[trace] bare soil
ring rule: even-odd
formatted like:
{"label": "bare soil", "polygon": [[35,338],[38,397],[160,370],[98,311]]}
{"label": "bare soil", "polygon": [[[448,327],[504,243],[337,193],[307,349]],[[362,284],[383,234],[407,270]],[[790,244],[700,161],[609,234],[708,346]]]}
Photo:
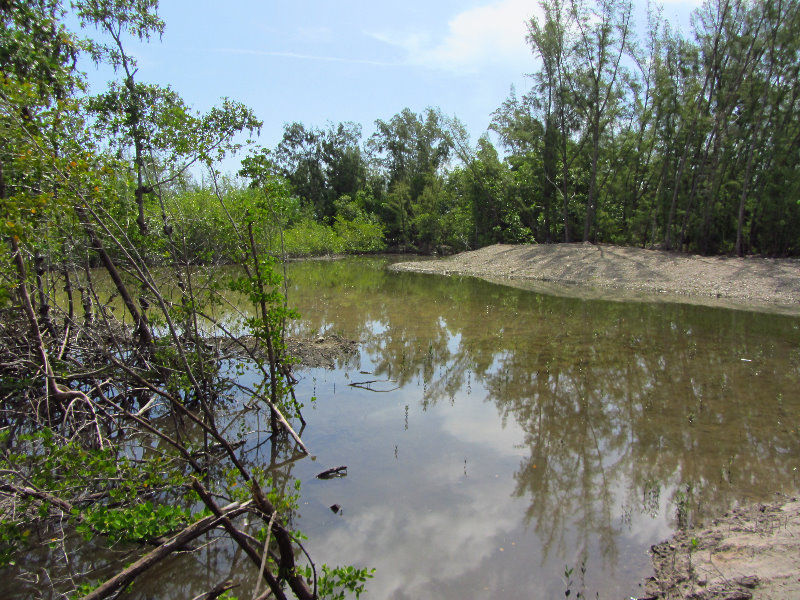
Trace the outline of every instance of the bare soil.
{"label": "bare soil", "polygon": [[357,341],[350,340],[334,334],[319,336],[312,339],[292,338],[287,339],[287,349],[289,354],[298,360],[301,367],[313,368],[318,367],[333,369],[357,355],[359,345]]}
{"label": "bare soil", "polygon": [[613,299],[635,299],[647,301],[674,301],[800,314],[800,259],[779,259],[755,257],[706,257],[627,247],[572,243],[539,245],[495,245],[437,260],[394,264],[392,268],[398,270],[451,275],[467,275],[552,294]]}
{"label": "bare soil", "polygon": [[800,598],[800,501],[794,498],[781,503],[767,505],[761,504],[745,508],[737,508],[704,528],[679,532],[669,540],[653,546],[650,552],[656,575],[645,583],[645,595],[639,600],[787,600]]}
{"label": "bare soil", "polygon": [[[287,352],[296,362],[294,368],[320,368],[332,369],[340,367],[358,355],[359,342],[334,334],[310,338],[290,337],[286,339]],[[266,359],[266,349],[253,336],[243,336],[235,340],[228,338],[220,338],[216,339],[227,357],[234,357],[244,359],[252,355]]]}

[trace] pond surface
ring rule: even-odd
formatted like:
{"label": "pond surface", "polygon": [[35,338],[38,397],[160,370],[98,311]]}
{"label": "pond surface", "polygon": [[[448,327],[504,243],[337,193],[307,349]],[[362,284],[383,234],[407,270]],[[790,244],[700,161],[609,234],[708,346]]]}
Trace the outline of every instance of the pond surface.
{"label": "pond surface", "polygon": [[[591,301],[541,295],[475,280],[385,271],[386,259],[350,259],[332,262],[313,261],[290,264],[290,301],[303,316],[296,329],[303,335],[335,333],[361,341],[360,356],[334,370],[301,369],[298,398],[317,397],[303,412],[308,424],[302,436],[316,458],[293,462],[291,475],[303,481],[300,508],[293,523],[309,537],[305,545],[317,564],[354,564],[378,569],[367,590],[371,598],[564,598],[566,567],[573,568],[571,592],[581,591],[581,565],[585,563],[584,589],[588,597],[625,598],[637,595],[650,569],[647,549],[679,527],[721,515],[735,504],[774,499],[774,492],[798,492],[800,454],[800,318],[677,304]],[[347,478],[316,480],[320,470],[347,464]]]}
{"label": "pond surface", "polygon": [[[390,258],[356,258],[337,261],[309,261],[289,264],[289,302],[302,313],[293,333],[310,338],[335,333],[360,342],[359,355],[341,361],[336,369],[298,369],[297,397],[305,404],[303,438],[314,458],[271,445],[253,432],[267,428],[263,414],[238,405],[229,409],[230,435],[244,434],[243,461],[273,469],[274,480],[291,491],[294,477],[301,482],[299,506],[290,523],[309,537],[303,544],[316,563],[377,568],[366,597],[376,599],[564,598],[566,588],[590,598],[617,599],[636,597],[651,570],[647,550],[678,528],[719,516],[736,504],[773,500],[775,492],[798,493],[800,471],[800,317],[666,303],[617,302],[549,296],[472,279],[386,271]],[[220,542],[156,567],[154,577],[136,583],[133,598],[191,598],[231,575],[252,577],[252,568],[235,548]],[[347,465],[347,477],[325,480],[315,478],[322,470]],[[73,559],[77,572],[96,566],[93,550]],[[240,599],[253,596],[245,587],[233,591]],[[572,569],[572,584],[566,583],[565,569]]]}

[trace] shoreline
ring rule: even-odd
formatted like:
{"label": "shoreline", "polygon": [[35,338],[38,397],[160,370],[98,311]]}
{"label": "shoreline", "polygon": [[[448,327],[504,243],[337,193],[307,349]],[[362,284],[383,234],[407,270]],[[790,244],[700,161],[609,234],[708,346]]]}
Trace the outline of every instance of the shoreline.
{"label": "shoreline", "polygon": [[[800,259],[708,257],[676,254],[663,251],[579,243],[547,245],[497,245],[441,259],[393,264],[391,270],[455,276],[473,276],[489,281],[545,294],[604,300],[651,302],[675,302],[800,316]],[[643,594],[638,600],[674,600],[685,598],[701,600],[737,600],[800,597],[800,502],[794,497],[784,497],[773,503],[734,508],[725,515],[703,526],[677,532],[668,539],[651,547],[649,553],[655,574],[643,583]]]}
{"label": "shoreline", "polygon": [[697,600],[762,600],[800,598],[800,501],[793,497],[785,497],[775,502],[735,508],[707,525],[675,533],[670,539],[652,546],[649,552],[655,573],[644,583],[644,595],[637,600],[675,600],[689,598]]}
{"label": "shoreline", "polygon": [[492,282],[547,294],[596,299],[655,302],[675,302],[800,315],[800,259],[789,258],[735,257],[707,257],[628,247],[582,243],[564,244],[516,245],[494,245],[440,259],[392,264],[391,270],[444,275],[475,276]]}

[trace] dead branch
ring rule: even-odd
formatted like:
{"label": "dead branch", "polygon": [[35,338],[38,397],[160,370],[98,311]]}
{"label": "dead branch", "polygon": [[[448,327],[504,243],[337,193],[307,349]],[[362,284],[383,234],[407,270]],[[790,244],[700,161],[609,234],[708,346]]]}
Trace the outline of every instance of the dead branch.
{"label": "dead branch", "polygon": [[347,466],[340,466],[338,467],[330,468],[316,475],[316,477],[320,479],[329,479],[337,477],[345,477],[347,474]]}
{"label": "dead branch", "polygon": [[133,581],[137,576],[158,563],[170,554],[182,548],[189,542],[217,527],[224,521],[229,521],[245,511],[250,502],[242,504],[234,503],[219,509],[219,515],[215,514],[201,519],[189,526],[160,546],[144,556],[82,598],[82,600],[100,600],[110,596]]}
{"label": "dead branch", "polygon": [[207,592],[194,597],[192,600],[214,600],[226,592],[237,587],[237,584],[233,584],[229,579],[218,584],[213,588]]}
{"label": "dead branch", "polygon": [[[231,521],[218,506],[214,500],[208,492],[197,479],[193,479],[192,487],[198,494],[209,510],[220,519],[220,523],[239,546],[256,566],[260,568],[261,558],[258,552],[241,532],[235,527]],[[286,597],[279,582],[269,570],[265,570],[262,574],[270,589],[278,600],[286,600]]]}

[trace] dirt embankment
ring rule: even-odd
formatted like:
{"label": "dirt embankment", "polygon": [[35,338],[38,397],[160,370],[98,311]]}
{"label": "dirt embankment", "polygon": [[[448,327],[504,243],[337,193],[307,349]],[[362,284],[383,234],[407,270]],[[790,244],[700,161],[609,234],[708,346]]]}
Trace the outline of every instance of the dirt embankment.
{"label": "dirt embankment", "polygon": [[573,243],[545,245],[496,245],[438,260],[394,264],[392,268],[397,270],[454,275],[468,275],[548,293],[617,299],[635,298],[643,300],[659,300],[742,307],[800,313],[800,259],[707,257],[676,254],[662,251],[604,245]]}
{"label": "dirt embankment", "polygon": [[[313,338],[287,337],[286,342],[288,355],[294,359],[296,368],[320,368],[333,369],[344,364],[358,356],[359,345],[357,341],[347,339],[335,334],[313,336]],[[213,338],[214,342],[219,345],[219,352],[227,358],[235,358],[244,360],[255,357],[266,359],[267,351],[263,344],[251,336],[243,336],[239,338]]]}
{"label": "dirt embankment", "polygon": [[656,575],[646,582],[645,595],[639,600],[787,600],[800,598],[800,500],[791,499],[783,503],[738,508],[711,523],[710,527],[677,533],[673,538],[651,547],[651,555]]}
{"label": "dirt embankment", "polygon": [[321,367],[328,369],[332,369],[355,357],[358,353],[359,345],[357,341],[346,339],[336,334],[330,334],[326,336],[318,336],[312,339],[291,338],[287,340],[287,348],[289,355],[299,360],[299,366],[308,368]]}

